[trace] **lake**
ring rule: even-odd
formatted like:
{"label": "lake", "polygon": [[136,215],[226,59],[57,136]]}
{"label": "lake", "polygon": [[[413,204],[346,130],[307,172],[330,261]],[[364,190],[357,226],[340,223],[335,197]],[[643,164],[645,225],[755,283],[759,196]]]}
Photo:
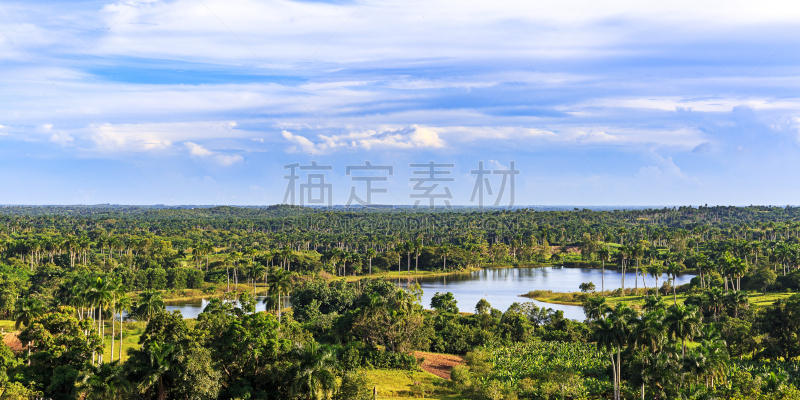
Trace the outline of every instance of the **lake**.
{"label": "lake", "polygon": [[[539,306],[563,311],[567,319],[584,320],[583,307],[545,303],[519,296],[534,290],[550,290],[556,292],[578,292],[580,283],[593,282],[599,292],[601,284],[602,269],[554,267],[532,268],[485,269],[468,273],[430,278],[417,279],[424,292],[422,300],[423,307],[430,308],[430,300],[436,292],[451,292],[457,301],[460,310],[466,312],[474,312],[474,308],[480,299],[486,299],[494,308],[504,311],[514,302],[533,302]],[[605,273],[605,290],[614,290],[621,287],[621,272],[607,269]],[[625,287],[634,288],[635,273],[632,268],[625,276]],[[680,274],[676,280],[678,285],[688,283],[695,274]],[[655,278],[646,277],[647,288],[655,286]],[[658,282],[660,286],[667,276],[663,275]],[[643,289],[642,278],[638,277],[639,287]],[[405,280],[400,286],[406,286]]]}
{"label": "lake", "polygon": [[[478,301],[483,298],[490,302],[494,308],[504,311],[514,302],[532,302],[540,306],[564,311],[565,317],[577,320],[584,320],[582,307],[544,303],[519,296],[534,290],[550,290],[556,292],[576,292],[581,283],[593,282],[600,291],[601,269],[554,267],[541,267],[539,268],[523,268],[489,269],[454,275],[416,279],[424,291],[422,303],[425,308],[430,308],[430,300],[436,292],[451,292],[457,301],[460,311],[473,312]],[[168,311],[179,310],[185,318],[196,318],[209,302],[206,298],[165,303]],[[621,273],[615,270],[605,270],[605,290],[614,290],[621,287]],[[625,287],[634,288],[635,273],[631,270],[625,274]],[[677,277],[677,285],[688,283],[695,274],[682,274]],[[256,306],[258,311],[266,311],[260,295]],[[648,288],[655,286],[655,279],[648,276],[646,280]],[[405,286],[410,280],[403,279],[398,285]],[[659,281],[660,286],[666,278],[665,274]],[[639,277],[639,287],[643,288],[641,276]]]}

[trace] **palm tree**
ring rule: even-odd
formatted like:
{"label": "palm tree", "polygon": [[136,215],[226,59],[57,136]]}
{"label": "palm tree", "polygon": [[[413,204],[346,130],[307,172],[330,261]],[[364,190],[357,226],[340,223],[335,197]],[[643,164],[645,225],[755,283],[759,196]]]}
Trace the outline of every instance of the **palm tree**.
{"label": "palm tree", "polygon": [[415,273],[419,272],[418,271],[418,266],[419,256],[421,252],[422,247],[423,247],[421,238],[418,238],[414,240],[413,245],[413,250],[415,254]]}
{"label": "palm tree", "polygon": [[125,295],[124,289],[121,288],[121,284],[117,282],[112,281],[110,284],[111,296],[112,296],[110,309],[112,317],[111,320],[112,331],[111,338],[111,348],[110,361],[113,362],[114,358],[114,351],[115,333],[117,305],[118,297]]}
{"label": "palm tree", "polygon": [[603,247],[599,249],[597,253],[602,262],[601,288],[601,293],[604,292],[604,272],[605,262],[609,260],[610,258],[610,251],[608,247],[609,246],[603,246]]}
{"label": "palm tree", "polygon": [[[636,266],[635,275],[638,275],[638,272],[640,265],[641,260],[644,256],[645,250],[645,246],[650,243],[645,240],[640,240],[640,242],[635,245],[634,250],[634,257],[637,262]],[[638,295],[638,279],[635,279],[635,291]]]}
{"label": "palm tree", "polygon": [[407,272],[410,273],[410,256],[414,249],[413,243],[411,241],[407,241],[409,242],[404,243],[403,248],[404,252],[408,253],[407,254]]}
{"label": "palm tree", "polygon": [[655,281],[655,285],[656,297],[659,297],[659,292],[658,281],[664,271],[664,267],[659,261],[654,264],[650,266],[648,271],[650,276],[654,277]]}
{"label": "palm tree", "polygon": [[13,317],[15,321],[15,329],[19,330],[21,326],[28,327],[35,320],[39,317],[44,314],[44,305],[41,300],[35,297],[28,296],[20,298],[16,302]]}
{"label": "palm tree", "polygon": [[[15,320],[15,329],[19,330],[20,326],[28,327],[31,323],[44,314],[44,305],[40,299],[33,297],[27,296],[17,300],[13,317]],[[28,365],[30,365],[30,357],[31,345],[27,345]]]}
{"label": "palm tree", "polygon": [[173,369],[173,356],[176,351],[175,347],[170,344],[158,342],[154,342],[146,348],[147,363],[145,374],[139,385],[139,389],[147,393],[147,398],[150,398],[150,393],[155,386],[157,388],[157,400],[165,400],[166,396],[166,387],[164,383],[164,379],[167,373]]}
{"label": "palm tree", "polygon": [[447,268],[446,264],[447,258],[451,253],[452,251],[449,245],[449,243],[444,243],[438,248],[438,252],[440,256],[443,260],[443,269],[447,272]]}
{"label": "palm tree", "polygon": [[[621,368],[621,351],[622,347],[626,346],[631,332],[630,326],[630,322],[635,316],[635,311],[624,303],[620,303],[607,317],[598,319],[594,322],[595,326],[593,337],[597,344],[598,349],[604,349],[610,353],[612,365],[612,374],[614,382],[614,400],[620,400]],[[614,353],[616,353],[616,363],[614,357]]]}
{"label": "palm tree", "polygon": [[213,245],[211,243],[207,242],[202,245],[203,247],[203,253],[206,257],[206,272],[208,272],[209,266],[209,256],[214,253],[215,249]]}
{"label": "palm tree", "polygon": [[[97,323],[97,331],[103,343],[103,349],[105,343],[104,336],[103,313],[103,307],[111,303],[114,289],[113,288],[107,279],[97,278],[87,287],[86,299],[92,306],[92,312],[93,314],[96,307],[99,308]],[[98,362],[102,365],[103,358],[103,354],[101,351]]]}
{"label": "palm tree", "polygon": [[735,318],[738,318],[738,310],[743,306],[747,306],[749,301],[747,294],[742,292],[733,292],[724,296],[724,302],[730,307],[734,308]]}
{"label": "palm tree", "polygon": [[282,301],[284,294],[288,295],[291,288],[291,278],[289,273],[283,270],[274,270],[268,286],[269,296],[264,299],[264,304],[269,304],[271,303],[277,307],[279,322],[281,321]]}
{"label": "palm tree", "polygon": [[720,288],[713,288],[706,291],[703,295],[703,301],[707,307],[714,309],[714,316],[715,322],[718,321],[718,311],[723,304],[723,298],[724,294]]}
{"label": "palm tree", "polygon": [[626,260],[631,257],[632,251],[630,247],[622,245],[620,248],[619,254],[621,263],[621,268],[622,272],[620,276],[621,278],[621,287],[624,293],[625,285],[625,280]]}
{"label": "palm tree", "polygon": [[686,340],[694,337],[698,334],[701,323],[696,307],[681,305],[673,305],[667,310],[667,314],[664,320],[664,324],[667,328],[667,334],[672,338],[676,340],[680,339],[683,350],[683,355],[685,355],[686,349]]}
{"label": "palm tree", "polygon": [[297,352],[301,361],[297,371],[293,374],[294,379],[291,385],[291,391],[302,398],[311,400],[324,399],[330,398],[336,386],[336,359],[332,351],[326,347],[322,347],[313,341],[310,345],[298,349]]}
{"label": "palm tree", "polygon": [[372,259],[376,256],[376,252],[373,248],[369,248],[368,250],[367,248],[366,257],[368,258],[369,262],[369,274],[372,275],[372,268],[371,263],[372,265]]}
{"label": "palm tree", "polygon": [[[662,325],[663,311],[657,310],[643,315],[636,323],[632,333],[633,345],[634,348],[640,348],[648,352],[652,355],[661,350],[664,341],[664,337]],[[644,399],[645,384],[643,379],[641,387],[641,391],[642,399]]]}
{"label": "palm tree", "polygon": [[[130,313],[132,306],[132,302],[130,298],[127,294],[123,293],[117,298],[116,307],[119,314],[120,325],[119,338],[118,361],[120,362],[122,361],[123,339],[123,324],[124,320],[123,316],[123,312],[128,311],[126,312]],[[124,289],[123,288],[120,284],[120,289]]]}
{"label": "palm tree", "polygon": [[137,316],[143,317],[147,317],[147,322],[149,325],[150,318],[164,309],[164,304],[162,296],[160,292],[155,290],[146,290],[140,294],[137,303],[136,312]]}
{"label": "palm tree", "polygon": [[281,253],[281,257],[282,257],[285,264],[286,271],[290,271],[290,266],[291,260],[293,257],[294,253],[291,247],[287,245],[288,246],[284,246],[280,253]]}
{"label": "palm tree", "polygon": [[667,274],[672,276],[672,283],[673,295],[674,305],[678,304],[677,303],[676,296],[676,286],[675,281],[676,283],[677,274],[683,270],[683,266],[677,262],[670,262],[666,270]]}
{"label": "palm tree", "polygon": [[703,254],[698,254],[695,258],[695,263],[698,269],[701,280],[701,287],[705,289],[706,285],[705,279],[703,273],[703,269],[708,267],[710,265],[710,261],[707,255]]}
{"label": "palm tree", "polygon": [[585,302],[583,306],[586,317],[590,321],[599,319],[605,317],[610,310],[609,306],[606,302],[606,298],[602,296],[594,296],[588,298]]}
{"label": "palm tree", "polygon": [[83,395],[82,399],[89,400],[115,400],[121,397],[120,395],[126,391],[130,385],[124,377],[122,373],[122,369],[117,360],[97,366],[87,366],[88,370],[81,376],[79,384],[79,389]]}

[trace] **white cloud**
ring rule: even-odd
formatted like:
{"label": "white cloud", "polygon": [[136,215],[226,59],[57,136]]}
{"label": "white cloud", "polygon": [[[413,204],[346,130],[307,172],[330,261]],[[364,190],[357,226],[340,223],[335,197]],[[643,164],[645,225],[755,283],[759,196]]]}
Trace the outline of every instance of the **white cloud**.
{"label": "white cloud", "polygon": [[200,145],[193,142],[184,142],[184,147],[188,150],[190,155],[194,157],[205,158],[211,158],[213,161],[222,166],[229,166],[235,163],[243,161],[243,157],[237,154],[235,155],[221,154],[210,150]]}
{"label": "white cloud", "polygon": [[[91,133],[91,138],[94,142],[97,151],[108,152],[115,150],[145,152],[164,151],[170,149],[173,142],[190,142],[197,147],[195,140],[223,138],[230,138],[237,123],[228,121],[222,122],[200,122],[184,122],[140,124],[101,124],[98,131],[93,125],[87,128]],[[202,153],[202,147],[198,147],[193,151]],[[191,150],[191,145],[183,145]],[[73,136],[78,133],[73,132]]]}
{"label": "white cloud", "polygon": [[207,149],[200,145],[193,142],[185,142],[184,145],[189,151],[190,155],[200,157],[207,157],[213,154],[213,152]]}
{"label": "white cloud", "polygon": [[600,131],[598,132],[591,131],[589,132],[580,132],[574,139],[575,141],[580,142],[602,143],[603,142],[615,142],[620,140],[620,138],[614,135],[608,134],[605,132]]}
{"label": "white cloud", "polygon": [[678,166],[673,161],[672,156],[663,157],[653,151],[650,154],[655,164],[647,167],[642,167],[636,175],[636,178],[641,180],[650,179],[673,179],[686,180],[688,179]]}
{"label": "white cloud", "polygon": [[335,135],[326,135],[318,134],[315,142],[303,136],[294,134],[286,130],[282,130],[283,137],[293,145],[286,150],[290,152],[302,152],[314,154],[325,153],[345,148],[373,150],[377,148],[386,149],[438,148],[445,146],[445,142],[440,138],[437,132],[429,128],[413,125],[406,128],[380,131],[374,130],[365,130]]}
{"label": "white cloud", "polygon": [[500,163],[499,161],[495,160],[488,160],[487,165],[488,169],[493,169],[506,170],[510,169],[508,167]]}
{"label": "white cloud", "polygon": [[240,155],[227,155],[219,154],[214,156],[214,160],[219,164],[223,166],[229,166],[235,163],[243,161],[243,157]]}
{"label": "white cloud", "polygon": [[[712,36],[720,30],[787,23],[792,24],[800,18],[800,8],[787,1],[729,1],[722,7],[716,2],[681,0],[646,7],[628,0],[609,1],[593,6],[583,0],[570,0],[554,3],[530,2],[505,2],[396,0],[363,4],[356,2],[334,4],[285,0],[262,2],[255,0],[207,0],[201,3],[190,0],[139,3],[131,8],[127,0],[105,6],[99,20],[96,15],[76,17],[75,25],[83,22],[97,28],[98,22],[107,25],[121,17],[120,21],[92,51],[96,54],[175,59],[206,60],[210,54],[231,64],[254,63],[252,52],[275,67],[293,65],[313,53],[315,61],[330,62],[441,57],[498,56],[515,52],[525,57],[537,55],[554,58],[600,52],[619,52],[624,50],[605,45],[623,42],[640,42],[649,36],[642,32],[669,32],[670,36],[697,39],[697,35]],[[568,25],[570,30],[555,43],[553,38]],[[227,31],[226,26],[232,29],[246,47]],[[334,40],[324,40],[335,30]]]}
{"label": "white cloud", "polygon": [[53,134],[52,134],[49,139],[50,142],[57,143],[63,146],[65,146],[74,142],[74,138],[69,135],[69,134],[62,132],[57,132]]}

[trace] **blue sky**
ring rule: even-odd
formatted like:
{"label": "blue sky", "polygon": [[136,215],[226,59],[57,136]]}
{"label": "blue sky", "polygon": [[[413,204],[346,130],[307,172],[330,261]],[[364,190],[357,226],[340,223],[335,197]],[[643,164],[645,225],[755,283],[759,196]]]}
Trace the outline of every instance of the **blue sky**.
{"label": "blue sky", "polygon": [[598,205],[800,204],[800,68],[800,4],[777,1],[566,1],[562,2],[330,1],[179,0],[175,1],[7,1],[0,4],[0,166],[0,204],[274,204],[282,201],[286,185],[283,164],[316,162],[334,167],[325,177],[333,186],[333,203],[346,203],[353,181],[344,173],[347,165],[394,165],[385,194],[375,195],[375,203],[413,205],[410,163],[453,163],[452,204],[468,205],[479,160],[499,171],[514,161],[518,170],[515,204]]}

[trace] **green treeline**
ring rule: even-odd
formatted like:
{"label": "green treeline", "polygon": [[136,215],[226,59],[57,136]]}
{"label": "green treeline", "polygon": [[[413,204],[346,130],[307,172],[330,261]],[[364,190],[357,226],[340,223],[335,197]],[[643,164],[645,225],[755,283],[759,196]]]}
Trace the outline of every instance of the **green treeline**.
{"label": "green treeline", "polygon": [[[466,363],[452,370],[452,380],[429,387],[415,382],[409,395],[448,398],[501,399],[634,399],[798,399],[800,377],[800,263],[800,209],[792,207],[686,207],[608,211],[458,210],[446,212],[402,210],[333,210],[283,206],[261,207],[176,207],[78,206],[70,207],[0,207],[0,316],[11,324],[19,344],[0,349],[2,398],[270,399],[367,399],[381,382],[370,382],[368,370],[411,371],[421,368],[415,351],[462,355]],[[604,290],[609,277],[574,287],[587,315],[586,321],[568,320],[562,313],[521,301],[502,311],[482,299],[477,305],[458,305],[451,293],[437,293],[430,304],[420,304],[420,286],[396,287],[394,278],[488,267],[562,265],[635,272],[635,282],[623,283],[632,290]],[[211,302],[195,321],[164,311],[164,299],[205,295]],[[689,271],[698,275],[686,286],[673,285],[676,276]],[[267,312],[254,313],[257,300],[266,303]],[[657,283],[651,288],[639,277],[653,277]]]}

